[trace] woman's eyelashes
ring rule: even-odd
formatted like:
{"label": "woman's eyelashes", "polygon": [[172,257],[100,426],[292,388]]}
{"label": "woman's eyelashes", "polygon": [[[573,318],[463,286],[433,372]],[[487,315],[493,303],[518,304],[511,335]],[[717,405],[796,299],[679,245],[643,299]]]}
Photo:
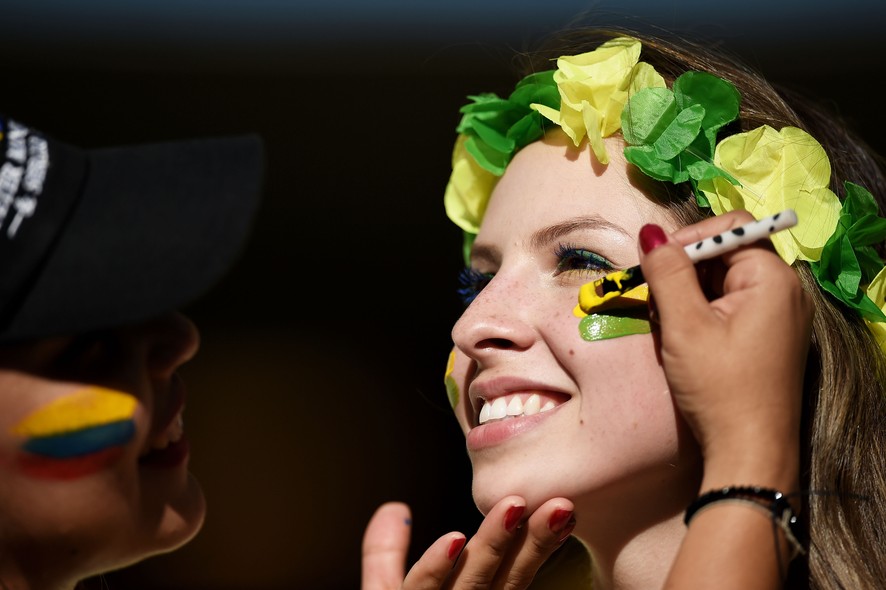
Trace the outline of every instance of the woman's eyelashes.
{"label": "woman's eyelashes", "polygon": [[[556,259],[555,275],[560,275],[566,273],[578,273],[578,277],[585,278],[592,276],[601,276],[618,268],[601,255],[587,249],[568,245],[559,245],[555,253]],[[466,266],[460,273],[458,279],[459,285],[457,293],[465,308],[472,302],[492,279],[496,275],[492,273],[482,272]]]}
{"label": "woman's eyelashes", "polygon": [[561,244],[556,251],[556,274],[560,274],[568,272],[576,272],[581,273],[582,278],[592,275],[601,275],[617,269],[612,263],[602,256],[592,251],[582,248],[564,244]]}
{"label": "woman's eyelashes", "polygon": [[460,273],[458,279],[459,285],[457,293],[463,304],[466,308],[470,304],[495,275],[492,273],[483,273],[466,266]]}

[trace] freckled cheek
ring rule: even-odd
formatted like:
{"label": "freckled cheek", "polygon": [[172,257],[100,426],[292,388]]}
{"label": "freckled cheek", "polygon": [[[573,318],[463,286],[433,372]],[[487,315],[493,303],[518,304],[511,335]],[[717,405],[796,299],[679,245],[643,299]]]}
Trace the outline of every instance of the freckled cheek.
{"label": "freckled cheek", "polygon": [[574,315],[573,309],[563,302],[559,304],[548,306],[546,312],[540,315],[539,330],[548,344],[558,355],[564,355],[568,357],[587,357],[600,351],[588,347],[588,343],[582,340],[579,328],[580,319]]}
{"label": "freckled cheek", "polygon": [[580,386],[583,396],[589,404],[609,403],[612,411],[616,411],[630,417],[630,423],[624,425],[631,428],[633,422],[649,415],[659,415],[662,411],[673,414],[672,404],[663,370],[658,361],[651,335],[637,335],[589,343],[583,341],[580,345],[569,347],[570,358],[565,363],[573,369],[574,375]]}

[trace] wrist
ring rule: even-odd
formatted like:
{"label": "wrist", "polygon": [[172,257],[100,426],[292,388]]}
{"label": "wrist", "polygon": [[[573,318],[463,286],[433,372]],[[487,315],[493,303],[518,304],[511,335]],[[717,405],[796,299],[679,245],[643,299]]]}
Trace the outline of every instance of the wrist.
{"label": "wrist", "polygon": [[799,444],[796,438],[791,442],[780,440],[766,439],[761,437],[753,440],[746,439],[744,443],[733,445],[723,445],[704,454],[704,471],[700,489],[701,493],[712,489],[735,485],[753,485],[776,489],[787,495],[799,491]]}

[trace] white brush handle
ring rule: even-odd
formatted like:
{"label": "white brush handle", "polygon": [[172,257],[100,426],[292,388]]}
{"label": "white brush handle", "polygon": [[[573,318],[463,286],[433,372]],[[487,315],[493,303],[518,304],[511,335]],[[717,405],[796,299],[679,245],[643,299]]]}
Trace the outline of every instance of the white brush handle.
{"label": "white brush handle", "polygon": [[796,213],[793,209],[786,209],[772,216],[757,220],[714,236],[702,240],[684,247],[691,260],[695,262],[716,257],[726,252],[767,237],[776,232],[795,226],[798,221]]}

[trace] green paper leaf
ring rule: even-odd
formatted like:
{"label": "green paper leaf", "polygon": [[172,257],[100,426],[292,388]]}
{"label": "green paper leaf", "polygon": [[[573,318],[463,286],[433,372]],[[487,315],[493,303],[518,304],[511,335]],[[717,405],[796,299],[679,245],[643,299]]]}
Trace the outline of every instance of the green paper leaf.
{"label": "green paper leaf", "polygon": [[622,112],[622,131],[624,139],[628,144],[637,146],[652,144],[662,133],[676,116],[677,112],[676,103],[672,92],[665,88],[645,88],[633,95]]}
{"label": "green paper leaf", "polygon": [[682,108],[687,108],[692,105],[698,105],[703,107],[705,113],[702,127],[709,144],[708,154],[712,154],[716,143],[716,133],[723,126],[733,121],[738,117],[740,101],[740,94],[733,84],[723,79],[706,72],[691,71],[685,73],[676,79],[674,83],[674,91],[678,105]]}
{"label": "green paper leaf", "polygon": [[[659,180],[675,182],[695,181],[722,176],[734,181],[730,176],[712,165],[717,130],[738,116],[739,93],[731,83],[710,74],[699,72],[687,72],[675,80],[672,91],[665,88],[647,88],[632,96],[622,114],[622,130],[629,147],[625,149],[626,158],[648,175]],[[651,144],[655,147],[653,155],[644,150],[629,153],[634,147],[641,148]],[[700,192],[696,191],[698,203],[710,206]]]}
{"label": "green paper leaf", "polygon": [[697,159],[686,166],[690,177],[696,181],[705,180],[709,180],[718,177],[723,177],[735,184],[739,183],[726,172],[718,168],[709,162]]}
{"label": "green paper leaf", "polygon": [[876,202],[871,193],[861,186],[845,180],[844,185],[846,196],[843,206],[851,217],[859,218],[865,215],[877,215],[878,209]]}
{"label": "green paper leaf", "polygon": [[845,235],[844,239],[840,240],[839,252],[840,268],[841,269],[836,279],[836,283],[841,290],[848,297],[853,297],[860,285],[862,276],[860,267],[856,258],[852,243]]}
{"label": "green paper leaf", "polygon": [[468,136],[464,147],[481,167],[498,176],[502,175],[515,152],[543,135],[546,123],[542,116],[529,106],[535,102],[559,107],[559,89],[553,80],[554,69],[528,76],[521,81],[506,100],[493,93],[486,93],[468,96],[470,103],[459,109],[463,116],[456,129],[458,133]]}
{"label": "green paper leaf", "polygon": [[553,108],[559,108],[560,102],[560,94],[553,77],[556,70],[549,70],[526,76],[515,88],[515,89],[508,98],[509,102],[516,103],[526,107],[533,103],[540,103]]}
{"label": "green paper leaf", "polygon": [[532,111],[519,120],[510,127],[508,131],[508,138],[512,140],[515,146],[520,146],[524,147],[542,137],[544,133],[544,128],[541,115],[536,111]]}
{"label": "green paper leaf", "polygon": [[480,166],[496,175],[501,176],[509,161],[510,154],[500,152],[490,147],[489,145],[475,137],[469,137],[465,143],[465,148],[477,162]]}
{"label": "green paper leaf", "polygon": [[698,189],[697,185],[694,180],[690,180],[693,187],[693,193],[695,196],[696,202],[699,207],[705,209],[710,209],[711,205],[707,198],[702,191]]}
{"label": "green paper leaf", "polygon": [[886,220],[878,216],[876,203],[871,194],[861,186],[846,181],[844,185],[846,194],[836,229],[823,248],[819,261],[811,264],[812,271],[821,287],[849,307],[856,310],[869,321],[878,322],[886,321],[886,317],[876,304],[864,293],[864,288],[885,265],[873,246],[886,238]]}
{"label": "green paper leaf", "polygon": [[656,155],[661,159],[668,160],[675,158],[688,147],[692,144],[699,132],[704,115],[704,109],[697,104],[679,112],[654,143]]}
{"label": "green paper leaf", "polygon": [[673,162],[666,160],[662,160],[657,157],[652,146],[627,146],[624,151],[624,155],[627,161],[635,165],[649,176],[658,180],[667,181],[675,183],[684,182],[688,179],[688,173],[674,166]]}

